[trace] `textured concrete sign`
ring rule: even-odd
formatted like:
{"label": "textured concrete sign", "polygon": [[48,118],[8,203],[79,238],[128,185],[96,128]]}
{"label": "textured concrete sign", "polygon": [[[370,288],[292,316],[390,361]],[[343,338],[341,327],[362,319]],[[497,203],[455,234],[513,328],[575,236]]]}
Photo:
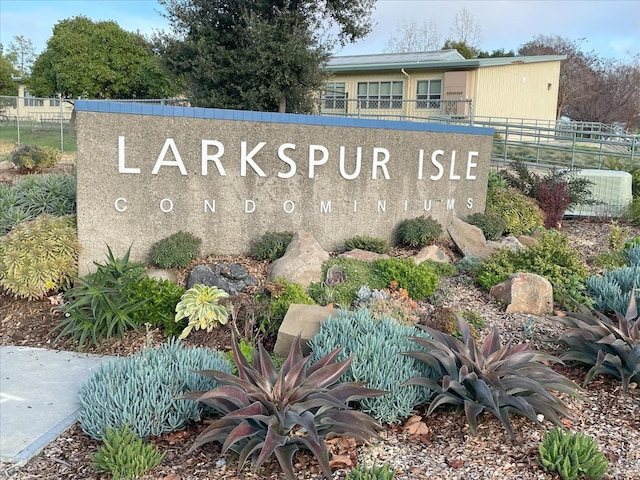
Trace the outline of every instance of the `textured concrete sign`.
{"label": "textured concrete sign", "polygon": [[187,231],[203,239],[203,253],[239,254],[248,253],[251,243],[267,232],[309,230],[326,250],[341,249],[345,239],[355,235],[368,235],[392,240],[399,221],[424,215],[436,218],[445,228],[454,217],[464,218],[473,213],[484,211],[493,131],[489,129],[422,123],[352,119],[304,115],[279,114],[92,101],[77,101],[78,161],[78,233],[83,249],[80,259],[81,273],[92,269],[94,261],[103,261],[109,245],[118,256],[131,247],[132,260],[145,260],[152,244],[178,231]]}

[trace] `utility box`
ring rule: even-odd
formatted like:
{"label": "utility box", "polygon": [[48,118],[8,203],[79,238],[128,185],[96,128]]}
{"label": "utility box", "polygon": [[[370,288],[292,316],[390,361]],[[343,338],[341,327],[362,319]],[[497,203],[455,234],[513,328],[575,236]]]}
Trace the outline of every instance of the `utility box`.
{"label": "utility box", "polygon": [[565,212],[565,216],[577,216],[611,218],[615,218],[623,216],[632,200],[632,175],[628,172],[608,170],[590,169],[583,169],[578,172],[577,176],[585,178],[593,183],[590,187],[592,194],[592,198],[599,203],[592,205],[576,205],[572,209]]}

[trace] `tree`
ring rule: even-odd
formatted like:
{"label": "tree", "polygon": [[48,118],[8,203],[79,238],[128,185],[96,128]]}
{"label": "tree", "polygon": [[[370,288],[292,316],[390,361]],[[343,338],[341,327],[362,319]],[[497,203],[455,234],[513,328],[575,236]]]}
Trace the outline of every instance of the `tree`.
{"label": "tree", "polygon": [[311,95],[321,87],[325,76],[322,68],[334,46],[354,41],[365,36],[371,29],[371,10],[375,0],[279,0],[275,1],[257,0],[158,0],[166,9],[173,35],[164,35],[157,44],[172,71],[183,79],[191,103],[200,106],[268,111],[283,111],[302,112],[311,110]]}
{"label": "tree", "polygon": [[598,73],[602,67],[600,58],[594,53],[584,53],[580,47],[583,40],[572,40],[557,36],[538,35],[531,41],[526,43],[518,49],[518,55],[522,56],[539,55],[567,55],[567,59],[561,63],[560,74],[557,113],[557,118],[564,114],[576,119],[582,119],[578,113],[580,104],[585,104],[593,101],[596,95],[596,86],[599,80]]}
{"label": "tree", "polygon": [[154,54],[149,43],[139,34],[125,31],[112,21],[94,22],[82,16],[60,21],[54,27],[52,37],[48,40],[46,50],[36,59],[28,85],[32,94],[39,96],[53,96],[59,94],[66,98],[86,97],[91,98],[162,98],[175,94],[178,88],[163,65],[160,57]]}
{"label": "tree", "polygon": [[28,77],[30,73],[33,63],[36,57],[34,48],[31,40],[22,35],[14,36],[14,40],[9,45],[7,55],[12,61],[14,67],[17,71],[19,76],[24,77]]}
{"label": "tree", "polygon": [[492,58],[509,57],[513,57],[517,55],[513,50],[505,51],[503,47],[499,49],[495,49],[491,52],[485,51],[480,50],[476,58]]}
{"label": "tree", "polygon": [[445,50],[450,49],[455,49],[461,55],[466,59],[476,58],[479,52],[475,48],[468,45],[463,41],[454,41],[447,39],[442,48]]}
{"label": "tree", "polygon": [[438,50],[441,43],[441,37],[438,31],[435,22],[432,21],[428,23],[426,21],[420,26],[415,19],[408,20],[404,19],[397,26],[397,35],[392,34],[387,41],[385,48],[385,52],[390,53],[399,53],[420,52]]}
{"label": "tree", "polygon": [[12,66],[10,62],[6,57],[0,56],[0,96],[16,96],[18,92],[18,87],[17,83],[13,81],[13,70]]}
{"label": "tree", "polygon": [[463,8],[457,12],[453,24],[450,29],[450,38],[445,42],[448,43],[455,44],[466,47],[469,52],[474,52],[474,57],[467,57],[461,52],[465,58],[474,58],[479,51],[479,46],[481,38],[481,29],[478,23],[466,8]]}

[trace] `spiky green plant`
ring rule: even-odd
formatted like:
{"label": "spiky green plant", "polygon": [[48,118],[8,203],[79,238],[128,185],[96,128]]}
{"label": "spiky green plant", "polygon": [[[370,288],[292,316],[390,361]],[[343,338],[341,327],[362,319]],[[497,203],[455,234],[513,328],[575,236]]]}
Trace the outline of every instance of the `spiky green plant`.
{"label": "spiky green plant", "polygon": [[75,226],[75,216],[55,217],[48,215],[42,215],[31,221],[22,223],[5,236],[0,238],[0,286],[5,287],[14,297],[30,299],[43,298],[48,292],[68,288],[77,272],[77,256],[80,249]]}
{"label": "spiky green plant", "polygon": [[635,297],[631,296],[628,319],[617,313],[617,325],[601,312],[591,311],[582,305],[578,305],[575,311],[571,311],[562,316],[550,317],[568,327],[556,341],[568,350],[560,356],[562,360],[571,361],[581,365],[591,366],[584,380],[585,386],[597,375],[610,375],[621,380],[623,385],[623,394],[627,395],[630,382],[640,383],[640,320],[634,320],[638,314],[634,311]]}
{"label": "spiky green plant", "polygon": [[443,231],[442,226],[437,220],[431,217],[421,216],[416,218],[406,219],[400,222],[397,228],[397,240],[400,245],[412,247],[424,247],[433,244],[439,238]]}
{"label": "spiky green plant", "polygon": [[345,480],[392,480],[395,478],[396,472],[387,465],[378,466],[374,464],[371,468],[367,467],[359,466],[352,468],[345,478]]}
{"label": "spiky green plant", "polygon": [[180,335],[180,339],[186,338],[193,328],[200,329],[205,329],[209,332],[221,325],[225,325],[228,321],[229,312],[227,308],[219,304],[220,301],[230,296],[227,292],[214,286],[208,286],[200,284],[196,284],[182,295],[180,301],[176,306],[175,322],[179,322],[186,318],[188,319],[188,323]]}
{"label": "spiky green plant", "polygon": [[363,235],[357,235],[349,238],[345,240],[345,249],[348,250],[360,249],[380,254],[386,254],[391,251],[391,247],[388,241],[382,238],[374,237]]}
{"label": "spiky green plant", "polygon": [[188,232],[180,231],[160,240],[152,245],[149,254],[149,260],[152,264],[162,268],[184,268],[197,258],[200,253],[202,243],[202,239]]}
{"label": "spiky green plant", "polygon": [[108,429],[102,440],[103,444],[93,457],[93,466],[99,472],[109,472],[113,480],[138,478],[154,468],[162,462],[164,454],[157,451],[153,444],[143,442],[128,425],[118,429]]}
{"label": "spiky green plant", "polygon": [[348,408],[349,401],[381,395],[385,392],[365,388],[361,382],[335,383],[350,366],[351,358],[335,364],[340,348],[310,366],[310,356],[303,357],[300,336],[296,338],[282,368],[278,372],[263,345],[259,343],[252,367],[242,354],[234,336],[233,341],[234,360],[238,368],[238,377],[220,371],[204,371],[200,373],[219,382],[221,386],[210,391],[194,392],[183,397],[204,403],[220,413],[222,418],[215,420],[199,435],[190,451],[210,442],[222,442],[222,452],[233,451],[238,455],[238,471],[252,456],[254,466],[258,467],[274,454],[288,480],[294,480],[293,457],[299,448],[307,449],[315,456],[325,477],[332,479],[328,452],[324,439],[329,435],[348,435],[366,441],[376,434],[377,423],[366,414]]}
{"label": "spiky green plant", "polygon": [[488,411],[499,419],[511,437],[515,437],[509,418],[512,413],[521,415],[540,425],[537,415],[541,414],[557,425],[562,425],[560,416],[570,417],[561,399],[552,392],[562,392],[578,397],[577,386],[542,362],[555,363],[561,362],[551,355],[530,349],[528,344],[513,345],[509,342],[502,346],[497,329],[488,335],[479,349],[475,343],[468,325],[461,317],[456,315],[463,341],[452,336],[427,327],[422,327],[434,338],[412,337],[413,341],[428,350],[405,352],[410,356],[424,362],[439,373],[438,378],[418,377],[409,380],[404,384],[424,386],[437,393],[429,405],[428,414],[443,405],[453,405],[463,410],[473,435],[477,434],[478,416]]}
{"label": "spiky green plant", "polygon": [[294,235],[292,232],[267,232],[252,244],[251,254],[260,260],[266,260],[273,261],[281,257],[285,252]]}
{"label": "spiky green plant", "polygon": [[608,468],[608,460],[599,450],[595,441],[582,433],[565,433],[561,428],[556,428],[546,433],[539,447],[539,455],[536,459],[543,468],[550,472],[557,472],[563,480],[573,480],[581,478],[595,480],[602,478]]}

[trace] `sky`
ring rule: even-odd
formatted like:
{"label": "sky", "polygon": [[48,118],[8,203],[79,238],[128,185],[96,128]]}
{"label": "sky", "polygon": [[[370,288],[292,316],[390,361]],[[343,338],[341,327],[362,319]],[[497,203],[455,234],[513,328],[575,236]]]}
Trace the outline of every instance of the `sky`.
{"label": "sky", "polygon": [[[434,22],[443,41],[448,37],[456,14],[465,8],[480,27],[480,49],[491,52],[496,49],[515,50],[539,34],[556,35],[580,42],[582,51],[595,53],[603,59],[629,60],[629,55],[640,55],[640,1],[634,0],[399,0],[378,0],[373,15],[375,25],[370,36],[333,53],[340,55],[356,55],[382,53],[391,35],[397,34],[400,23],[411,21],[421,24]],[[6,49],[15,36],[22,35],[32,41],[37,54],[43,51],[56,23],[64,19],[84,15],[95,21],[112,20],[128,31],[137,31],[148,36],[155,30],[168,30],[168,22],[161,15],[162,8],[156,0],[0,0],[0,41]]]}

